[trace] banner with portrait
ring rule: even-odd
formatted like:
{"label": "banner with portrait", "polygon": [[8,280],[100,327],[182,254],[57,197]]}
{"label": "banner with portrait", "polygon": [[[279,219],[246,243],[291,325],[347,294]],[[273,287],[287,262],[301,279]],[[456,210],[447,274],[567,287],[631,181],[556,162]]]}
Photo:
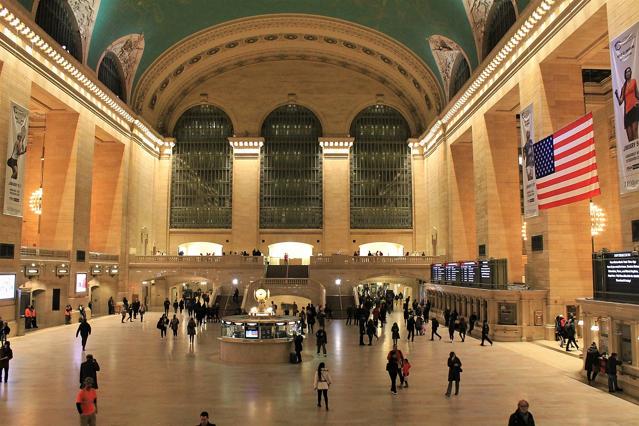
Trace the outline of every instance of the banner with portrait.
{"label": "banner with portrait", "polygon": [[639,21],[610,42],[613,101],[614,108],[616,139],[620,186],[620,192],[625,193],[639,190],[639,137],[638,133],[639,117],[639,90],[637,86],[637,75],[639,71],[639,53],[637,49],[637,40],[639,36]]}
{"label": "banner with portrait", "polygon": [[533,105],[531,104],[521,111],[520,115],[521,149],[523,184],[524,210],[524,218],[534,217],[539,215],[538,202],[536,184],[535,169],[534,152],[533,148],[534,142],[534,122]]}
{"label": "banner with portrait", "polygon": [[7,145],[7,151],[5,165],[5,184],[3,213],[6,215],[22,217],[22,209],[24,193],[25,156],[27,149],[27,143],[29,111],[25,108],[13,102],[11,103],[10,118]]}

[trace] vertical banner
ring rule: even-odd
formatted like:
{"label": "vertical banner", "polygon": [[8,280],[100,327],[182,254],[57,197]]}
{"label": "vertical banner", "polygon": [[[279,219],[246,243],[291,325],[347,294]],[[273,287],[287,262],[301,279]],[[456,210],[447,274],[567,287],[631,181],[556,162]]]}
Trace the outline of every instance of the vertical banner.
{"label": "vertical banner", "polygon": [[25,108],[13,102],[11,104],[10,119],[7,146],[7,155],[5,177],[4,205],[3,212],[6,215],[22,217],[23,193],[24,189],[23,187],[25,168],[25,154],[27,150],[27,143],[29,111]]}
{"label": "vertical banner", "polygon": [[533,105],[531,104],[521,111],[520,116],[521,145],[522,163],[524,210],[524,217],[527,218],[538,216],[539,212],[536,184],[534,152],[534,122]]}
{"label": "vertical banner", "polygon": [[639,71],[639,55],[637,51],[637,39],[639,35],[639,22],[610,42],[610,46],[612,70],[612,82],[616,137],[617,153],[621,193],[625,193],[639,190],[639,137],[638,133],[639,115],[639,90],[637,86],[637,75]]}

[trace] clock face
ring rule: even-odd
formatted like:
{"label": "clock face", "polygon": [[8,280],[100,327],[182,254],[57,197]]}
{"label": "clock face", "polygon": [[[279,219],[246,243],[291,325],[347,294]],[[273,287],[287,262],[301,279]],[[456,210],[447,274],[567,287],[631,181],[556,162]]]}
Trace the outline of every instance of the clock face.
{"label": "clock face", "polygon": [[263,289],[258,289],[255,294],[255,297],[258,299],[265,299],[267,294],[265,290]]}

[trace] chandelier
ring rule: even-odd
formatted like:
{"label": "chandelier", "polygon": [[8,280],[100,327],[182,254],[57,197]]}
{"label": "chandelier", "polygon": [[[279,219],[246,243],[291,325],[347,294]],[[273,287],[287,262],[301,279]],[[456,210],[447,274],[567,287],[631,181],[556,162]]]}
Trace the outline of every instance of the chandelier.
{"label": "chandelier", "polygon": [[42,201],[43,191],[41,187],[33,192],[30,196],[29,201],[29,206],[32,212],[37,215],[42,215]]}
{"label": "chandelier", "polygon": [[604,231],[606,224],[606,216],[602,208],[598,206],[592,202],[590,202],[590,210],[591,232],[592,237],[596,236],[600,234]]}

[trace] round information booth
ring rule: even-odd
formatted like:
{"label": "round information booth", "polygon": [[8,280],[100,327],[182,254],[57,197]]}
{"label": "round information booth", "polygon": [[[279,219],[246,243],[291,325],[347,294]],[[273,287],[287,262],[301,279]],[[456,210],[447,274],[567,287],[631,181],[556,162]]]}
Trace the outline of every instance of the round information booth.
{"label": "round information booth", "polygon": [[301,332],[299,318],[292,316],[282,316],[274,315],[270,309],[265,308],[269,292],[259,288],[255,293],[255,297],[258,302],[259,306],[251,310],[250,314],[223,317],[221,322],[220,355],[220,360],[232,363],[276,363],[289,362],[289,355],[293,348],[293,339],[296,334]]}

